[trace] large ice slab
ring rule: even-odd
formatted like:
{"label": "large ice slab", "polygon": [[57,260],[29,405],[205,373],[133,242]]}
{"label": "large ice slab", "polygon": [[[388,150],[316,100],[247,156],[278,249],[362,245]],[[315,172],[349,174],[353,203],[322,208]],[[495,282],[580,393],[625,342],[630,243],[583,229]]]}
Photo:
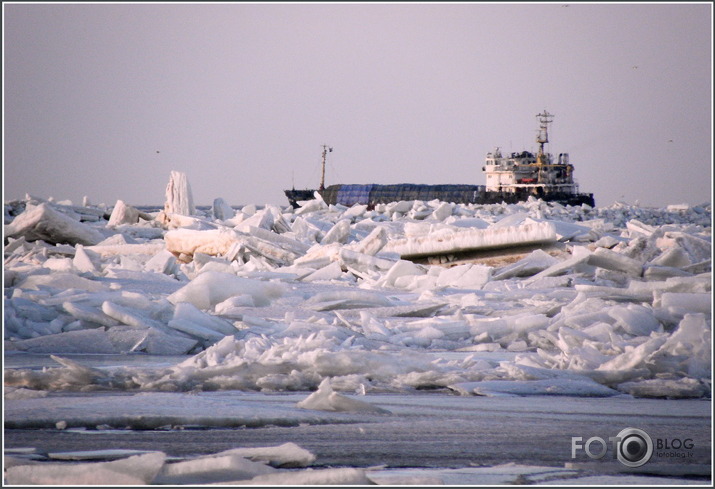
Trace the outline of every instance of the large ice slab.
{"label": "large ice slab", "polygon": [[67,485],[71,486],[84,485],[92,485],[97,486],[110,484],[123,485],[146,485],[151,483],[164,465],[166,454],[159,451],[109,462],[68,464],[64,463],[48,463],[28,465],[21,465],[8,468],[5,474],[6,481],[12,485]]}
{"label": "large ice slab", "polygon": [[233,480],[246,480],[261,475],[273,473],[278,470],[263,463],[248,460],[237,454],[217,454],[210,456],[200,457],[189,460],[170,463],[165,464],[163,468],[154,481],[156,484],[179,485],[201,485],[210,484]]}
{"label": "large ice slab", "polygon": [[59,243],[91,245],[97,244],[104,239],[104,235],[95,229],[54,209],[49,204],[43,203],[26,210],[5,227],[5,236],[17,238],[23,237],[28,241],[42,240],[54,244]]}
{"label": "large ice slab", "polygon": [[511,226],[483,229],[460,229],[452,231],[446,230],[425,236],[418,236],[389,240],[383,250],[399,253],[403,257],[412,257],[453,253],[482,249],[490,249],[529,244],[555,242],[557,238],[554,226],[550,222],[527,223],[520,226]]}

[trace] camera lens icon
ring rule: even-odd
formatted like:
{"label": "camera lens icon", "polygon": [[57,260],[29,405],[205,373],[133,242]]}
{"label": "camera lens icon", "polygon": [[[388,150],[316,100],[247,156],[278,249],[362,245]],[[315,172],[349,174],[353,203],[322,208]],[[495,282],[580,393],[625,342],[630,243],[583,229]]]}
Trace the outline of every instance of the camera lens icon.
{"label": "camera lens icon", "polygon": [[623,464],[629,467],[640,467],[649,461],[653,452],[653,443],[650,437],[645,431],[634,428],[626,428],[617,435],[618,440],[616,449],[618,460]]}

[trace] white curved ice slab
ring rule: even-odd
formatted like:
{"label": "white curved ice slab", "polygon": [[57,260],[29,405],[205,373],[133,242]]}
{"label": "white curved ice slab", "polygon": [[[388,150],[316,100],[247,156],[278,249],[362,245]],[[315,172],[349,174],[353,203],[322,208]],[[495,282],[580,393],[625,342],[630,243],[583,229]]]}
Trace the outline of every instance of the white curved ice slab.
{"label": "white curved ice slab", "polygon": [[549,222],[534,222],[517,226],[501,227],[485,229],[452,230],[421,236],[412,236],[388,241],[383,250],[398,253],[402,257],[410,257],[445,254],[482,249],[490,249],[530,244],[555,242],[558,238],[553,224]]}

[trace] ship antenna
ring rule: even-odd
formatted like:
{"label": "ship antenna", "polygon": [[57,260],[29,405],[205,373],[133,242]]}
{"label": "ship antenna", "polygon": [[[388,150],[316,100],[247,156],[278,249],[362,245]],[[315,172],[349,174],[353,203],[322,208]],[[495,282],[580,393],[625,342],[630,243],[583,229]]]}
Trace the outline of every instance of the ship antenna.
{"label": "ship antenna", "polygon": [[327,152],[332,152],[333,148],[328,146],[328,145],[323,144],[325,145],[322,145],[323,149],[322,156],[322,167],[321,180],[319,188],[321,191],[325,189],[325,174],[326,158]]}
{"label": "ship antenna", "polygon": [[540,129],[536,141],[539,145],[539,149],[537,157],[537,161],[540,163],[543,163],[544,151],[544,144],[548,142],[548,124],[552,122],[554,115],[548,113],[545,109],[544,112],[536,115],[539,117],[540,125]]}

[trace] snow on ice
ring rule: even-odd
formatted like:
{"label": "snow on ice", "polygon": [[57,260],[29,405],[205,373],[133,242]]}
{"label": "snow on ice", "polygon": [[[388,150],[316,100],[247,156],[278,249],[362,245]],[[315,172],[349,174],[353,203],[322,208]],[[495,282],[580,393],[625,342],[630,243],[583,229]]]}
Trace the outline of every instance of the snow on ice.
{"label": "snow on ice", "polygon": [[[120,200],[112,207],[50,202],[27,195],[24,201],[5,202],[4,257],[4,353],[49,353],[57,365],[40,369],[5,368],[5,401],[52,403],[52,391],[118,391],[140,393],[223,391],[307,393],[289,413],[266,407],[272,423],[303,423],[344,415],[392,415],[372,402],[369,394],[432,391],[461,396],[540,396],[702,398],[711,396],[712,250],[710,205],[676,205],[658,209],[620,204],[602,208],[568,207],[533,199],[519,204],[464,205],[420,201],[349,207],[326,204],[318,195],[298,208],[248,205],[235,209],[218,197],[205,211],[195,207],[186,175],[172,171],[163,210],[145,213]],[[558,480],[569,470],[515,466],[423,473],[352,469],[286,471],[286,467],[307,467],[316,457],[300,447],[288,444],[277,447],[245,448],[177,461],[160,452],[57,454],[49,458],[82,461],[70,466],[58,462],[32,463],[21,456],[6,456],[6,481],[11,484],[105,484],[191,484],[222,483],[285,484],[443,483],[452,479],[509,481],[555,471]],[[162,367],[90,367],[64,356],[74,354],[179,355],[184,359]],[[133,416],[148,406],[135,396],[127,399],[125,417],[97,419],[97,423],[146,423],[135,428],[154,428],[151,416]],[[235,406],[230,415],[196,421],[227,426],[255,421],[249,408]],[[100,398],[76,419],[56,421],[58,430],[91,421]],[[180,404],[190,422],[197,416],[190,396]]]}
{"label": "snow on ice", "polygon": [[[365,206],[329,206],[319,198],[306,202],[298,209],[248,205],[234,211],[219,197],[207,211],[196,210],[186,175],[172,171],[163,210],[147,214],[119,200],[112,209],[49,202],[32,197],[5,204],[5,350],[55,354],[86,353],[186,354],[194,356],[166,371],[144,372],[127,383],[128,372],[107,370],[79,376],[80,365],[68,364],[38,372],[6,370],[5,385],[30,389],[86,389],[88,380],[96,388],[182,390],[216,388],[268,391],[317,390],[314,404],[338,409],[334,391],[402,391],[430,388],[470,395],[541,394],[701,397],[711,395],[711,205],[651,209],[619,204],[604,208],[570,207],[533,200],[519,204],[463,205],[419,201]],[[488,359],[489,352],[512,352],[510,361]]]}

